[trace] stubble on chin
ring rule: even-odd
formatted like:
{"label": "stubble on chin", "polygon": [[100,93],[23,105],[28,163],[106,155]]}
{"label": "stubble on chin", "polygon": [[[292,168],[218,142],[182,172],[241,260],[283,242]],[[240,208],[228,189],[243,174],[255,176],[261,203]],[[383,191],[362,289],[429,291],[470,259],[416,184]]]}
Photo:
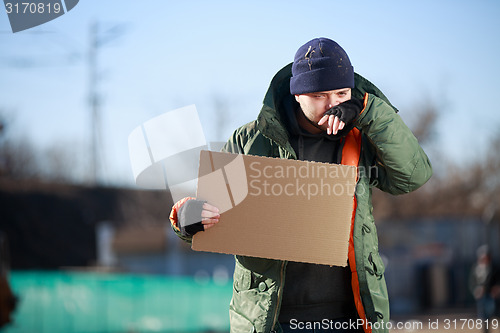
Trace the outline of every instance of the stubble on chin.
{"label": "stubble on chin", "polygon": [[[303,119],[306,122],[312,126],[321,131],[325,131],[326,133],[327,128],[327,124],[319,125],[318,126],[319,118],[317,121],[313,120],[310,119],[305,112],[303,112],[302,108],[299,106],[296,112],[298,117]],[[299,123],[300,125],[300,120]]]}

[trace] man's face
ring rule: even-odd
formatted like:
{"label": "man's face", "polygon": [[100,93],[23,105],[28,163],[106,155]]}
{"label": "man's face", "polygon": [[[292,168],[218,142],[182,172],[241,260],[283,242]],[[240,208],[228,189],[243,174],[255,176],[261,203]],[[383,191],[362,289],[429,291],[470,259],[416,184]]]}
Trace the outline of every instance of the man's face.
{"label": "man's face", "polygon": [[[307,94],[295,95],[295,99],[300,104],[303,115],[311,122],[307,124],[301,120],[300,114],[298,118],[299,123],[302,127],[311,132],[327,131],[328,122],[318,126],[318,123],[325,113],[328,110],[334,106],[351,99],[351,88],[342,88],[342,89],[320,92],[309,93]],[[317,128],[310,128],[311,125]]]}

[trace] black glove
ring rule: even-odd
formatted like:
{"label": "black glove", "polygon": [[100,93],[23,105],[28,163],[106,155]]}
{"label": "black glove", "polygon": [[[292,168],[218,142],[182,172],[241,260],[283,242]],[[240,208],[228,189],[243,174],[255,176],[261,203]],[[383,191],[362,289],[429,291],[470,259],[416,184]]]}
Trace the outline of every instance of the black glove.
{"label": "black glove", "polygon": [[202,223],[202,218],[201,214],[203,210],[203,204],[207,201],[197,200],[188,200],[182,205],[178,211],[177,215],[178,219],[179,227],[181,234],[185,236],[192,236],[200,231],[204,231],[204,227]]}
{"label": "black glove", "polygon": [[344,102],[333,107],[325,112],[326,115],[333,115],[338,117],[340,121],[342,121],[347,125],[351,123],[358,117],[360,113],[363,108],[363,100],[357,99],[351,99]]}
{"label": "black glove", "polygon": [[333,107],[325,112],[325,115],[333,115],[338,117],[340,121],[344,121],[345,125],[343,129],[338,131],[336,136],[341,137],[345,136],[353,129],[355,125],[355,121],[363,108],[364,104],[364,99],[351,99]]}

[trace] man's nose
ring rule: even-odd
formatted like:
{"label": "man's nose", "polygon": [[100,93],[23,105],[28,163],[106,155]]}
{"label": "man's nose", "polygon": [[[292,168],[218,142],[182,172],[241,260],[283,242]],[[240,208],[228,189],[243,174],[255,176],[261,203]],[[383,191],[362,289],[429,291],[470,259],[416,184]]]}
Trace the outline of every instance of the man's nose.
{"label": "man's nose", "polygon": [[329,108],[333,108],[332,107],[337,105],[341,103],[340,102],[337,98],[337,96],[334,96],[330,97],[330,99]]}

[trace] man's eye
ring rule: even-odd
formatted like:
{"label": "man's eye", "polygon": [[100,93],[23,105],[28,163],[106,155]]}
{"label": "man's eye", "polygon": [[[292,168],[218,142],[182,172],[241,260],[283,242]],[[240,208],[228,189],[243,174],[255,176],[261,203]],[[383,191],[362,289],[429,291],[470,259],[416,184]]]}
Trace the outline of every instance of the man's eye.
{"label": "man's eye", "polygon": [[325,96],[323,95],[314,95],[315,98],[322,98]]}

